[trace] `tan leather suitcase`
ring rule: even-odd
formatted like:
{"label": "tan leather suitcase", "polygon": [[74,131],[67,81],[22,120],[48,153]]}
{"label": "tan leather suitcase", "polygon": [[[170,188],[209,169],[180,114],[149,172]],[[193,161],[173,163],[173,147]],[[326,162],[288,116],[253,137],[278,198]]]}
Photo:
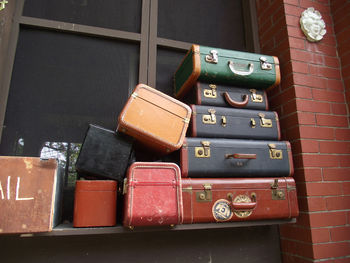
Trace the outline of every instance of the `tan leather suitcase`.
{"label": "tan leather suitcase", "polygon": [[163,93],[143,84],[136,85],[136,87],[119,116],[119,124],[117,129],[135,138],[135,139],[160,152],[167,153],[177,150],[182,146],[183,142],[188,126],[191,115],[191,110],[189,106]]}

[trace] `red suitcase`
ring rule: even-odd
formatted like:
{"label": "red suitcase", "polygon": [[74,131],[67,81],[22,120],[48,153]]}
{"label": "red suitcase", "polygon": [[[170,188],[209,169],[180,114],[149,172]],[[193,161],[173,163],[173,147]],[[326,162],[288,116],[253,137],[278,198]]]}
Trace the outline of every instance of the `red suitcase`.
{"label": "red suitcase", "polygon": [[183,219],[183,213],[181,189],[181,173],[179,168],[175,163],[149,162],[134,162],[129,168],[124,184],[124,214],[123,225],[127,227],[139,226],[170,225],[181,224]]}
{"label": "red suitcase", "polygon": [[183,204],[184,214],[183,224],[237,221],[254,220],[292,218],[298,216],[298,207],[296,189],[294,179],[290,177],[285,177],[281,178],[217,178],[199,179],[182,178],[182,185]]}

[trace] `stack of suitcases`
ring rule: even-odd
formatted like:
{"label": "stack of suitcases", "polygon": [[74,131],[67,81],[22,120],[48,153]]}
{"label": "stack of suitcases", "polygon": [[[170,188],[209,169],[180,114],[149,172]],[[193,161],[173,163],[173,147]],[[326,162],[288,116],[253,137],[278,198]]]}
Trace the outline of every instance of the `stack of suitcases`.
{"label": "stack of suitcases", "polygon": [[[290,142],[280,140],[280,130],[277,112],[269,111],[266,90],[279,84],[280,78],[278,59],[271,56],[193,45],[174,74],[175,99],[144,84],[138,84],[119,116],[116,133],[91,124],[84,140],[76,166],[79,173],[84,177],[91,180],[77,181],[74,217],[74,227],[97,226],[108,226],[116,224],[106,218],[103,223],[78,223],[79,218],[89,218],[88,213],[97,215],[96,207],[109,197],[108,212],[116,214],[111,208],[116,206],[117,184],[124,194],[123,216],[123,225],[128,227],[156,225],[167,225],[271,219],[293,218],[298,215],[297,195],[293,176],[293,163]],[[179,163],[171,162],[149,162],[137,161],[132,163],[132,139],[142,143],[151,150],[155,150],[165,155],[175,152],[179,154]],[[113,193],[106,197],[98,196],[101,200],[90,206],[86,197],[80,197],[81,183],[88,189],[107,194],[101,187],[108,189]],[[86,206],[93,207],[88,212]]]}

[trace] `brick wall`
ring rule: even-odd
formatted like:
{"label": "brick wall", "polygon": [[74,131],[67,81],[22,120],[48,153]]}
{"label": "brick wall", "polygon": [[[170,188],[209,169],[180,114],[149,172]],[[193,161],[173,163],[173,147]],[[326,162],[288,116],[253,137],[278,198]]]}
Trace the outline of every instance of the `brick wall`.
{"label": "brick wall", "polygon": [[[300,214],[296,224],[280,226],[282,256],[284,262],[350,262],[350,135],[345,89],[350,93],[350,54],[349,50],[350,32],[350,0],[256,0],[258,18],[261,53],[279,56],[282,79],[281,85],[268,94],[271,108],[278,111],[281,121],[282,139],[291,141],[294,160]],[[313,7],[321,13],[326,25],[327,33],[320,42],[314,43],[307,41],[299,26],[300,15],[307,7]]]}

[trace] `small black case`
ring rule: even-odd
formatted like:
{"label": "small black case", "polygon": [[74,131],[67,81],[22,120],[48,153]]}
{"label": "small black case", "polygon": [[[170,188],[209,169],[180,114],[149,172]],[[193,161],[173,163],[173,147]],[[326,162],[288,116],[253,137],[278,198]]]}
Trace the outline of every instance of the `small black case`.
{"label": "small black case", "polygon": [[80,177],[95,177],[98,179],[112,179],[122,183],[127,169],[133,155],[133,139],[129,136],[94,125],[90,124],[85,136],[76,164],[76,169]]}

